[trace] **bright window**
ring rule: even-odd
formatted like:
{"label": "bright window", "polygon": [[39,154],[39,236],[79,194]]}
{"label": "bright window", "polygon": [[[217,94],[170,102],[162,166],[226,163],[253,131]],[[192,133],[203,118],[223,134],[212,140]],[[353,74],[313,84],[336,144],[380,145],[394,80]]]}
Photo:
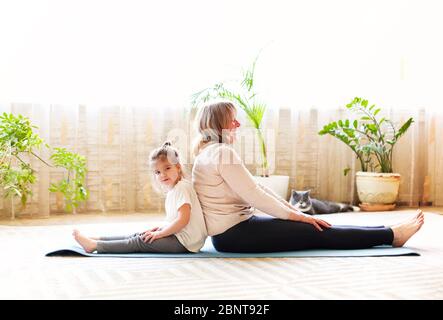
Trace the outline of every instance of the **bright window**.
{"label": "bright window", "polygon": [[83,1],[35,1],[12,0],[0,2],[0,100],[4,102],[115,104],[134,104],[156,106],[186,106],[192,93],[222,80],[236,79],[262,48],[257,67],[257,85],[264,101],[274,107],[336,107],[342,105],[355,96],[363,96],[377,104],[395,107],[438,107],[443,71],[443,48],[441,37],[443,26],[439,1],[359,1],[353,0],[315,1],[235,1],[181,0],[171,1]]}

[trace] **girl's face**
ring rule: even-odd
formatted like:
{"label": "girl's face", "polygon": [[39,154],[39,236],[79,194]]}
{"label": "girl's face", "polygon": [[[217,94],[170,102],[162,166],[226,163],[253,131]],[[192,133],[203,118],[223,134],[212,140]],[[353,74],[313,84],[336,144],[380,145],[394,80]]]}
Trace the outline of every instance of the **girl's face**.
{"label": "girl's face", "polygon": [[228,134],[229,143],[233,144],[236,138],[236,129],[240,127],[240,123],[239,122],[236,118],[236,111],[233,111],[229,120],[228,124],[229,136]]}
{"label": "girl's face", "polygon": [[173,165],[166,159],[162,160],[158,160],[155,165],[154,174],[156,179],[159,184],[168,189],[172,189],[175,185],[181,178],[181,168],[179,164]]}

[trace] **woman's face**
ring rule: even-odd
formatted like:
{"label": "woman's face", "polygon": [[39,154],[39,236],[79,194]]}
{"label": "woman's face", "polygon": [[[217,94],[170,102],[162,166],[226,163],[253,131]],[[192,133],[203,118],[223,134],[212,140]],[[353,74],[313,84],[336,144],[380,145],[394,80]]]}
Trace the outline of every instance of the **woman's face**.
{"label": "woman's face", "polygon": [[229,133],[228,135],[229,143],[231,143],[231,144],[235,141],[236,137],[236,129],[240,127],[240,123],[239,122],[236,118],[236,111],[233,111],[231,114],[231,118],[229,119],[228,126]]}

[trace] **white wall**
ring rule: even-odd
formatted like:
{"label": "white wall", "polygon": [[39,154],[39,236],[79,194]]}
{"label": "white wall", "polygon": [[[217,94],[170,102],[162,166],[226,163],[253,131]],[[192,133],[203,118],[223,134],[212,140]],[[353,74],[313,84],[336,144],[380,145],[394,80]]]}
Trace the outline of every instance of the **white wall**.
{"label": "white wall", "polygon": [[319,107],[336,107],[345,103],[355,96],[363,96],[380,105],[419,107],[438,107],[440,103],[439,94],[442,86],[443,58],[441,6],[439,1],[320,0],[300,1],[233,1],[192,0],[146,1],[121,0],[103,1],[40,1],[8,0],[0,2],[0,102],[115,104],[135,104],[157,106],[187,106],[191,94],[218,81],[238,78],[242,67],[246,67],[263,47],[257,68],[257,83],[262,99],[272,106]]}

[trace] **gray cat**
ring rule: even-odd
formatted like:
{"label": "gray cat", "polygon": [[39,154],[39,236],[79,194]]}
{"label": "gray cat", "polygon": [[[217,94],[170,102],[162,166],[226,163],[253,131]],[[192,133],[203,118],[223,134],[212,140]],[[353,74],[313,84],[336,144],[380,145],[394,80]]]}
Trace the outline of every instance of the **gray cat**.
{"label": "gray cat", "polygon": [[315,199],[310,197],[310,190],[304,191],[300,191],[292,190],[291,194],[290,203],[299,210],[307,214],[325,214],[342,212],[355,211],[360,211],[360,208],[358,207],[346,204]]}

